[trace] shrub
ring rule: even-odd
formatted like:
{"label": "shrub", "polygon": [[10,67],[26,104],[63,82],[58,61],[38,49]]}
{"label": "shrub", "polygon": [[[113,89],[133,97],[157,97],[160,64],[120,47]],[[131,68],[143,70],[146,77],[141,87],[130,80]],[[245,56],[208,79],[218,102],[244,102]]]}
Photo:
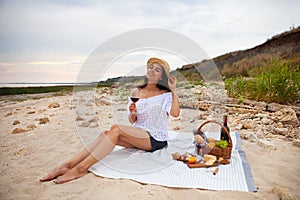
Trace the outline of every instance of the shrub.
{"label": "shrub", "polygon": [[300,101],[300,68],[299,64],[291,65],[285,62],[276,61],[272,61],[270,65],[265,65],[259,68],[255,68],[258,70],[253,74],[253,78],[245,78],[241,76],[236,76],[225,80],[225,86],[228,92],[228,96],[239,98],[244,97],[250,99],[261,101],[281,103],[294,103]]}

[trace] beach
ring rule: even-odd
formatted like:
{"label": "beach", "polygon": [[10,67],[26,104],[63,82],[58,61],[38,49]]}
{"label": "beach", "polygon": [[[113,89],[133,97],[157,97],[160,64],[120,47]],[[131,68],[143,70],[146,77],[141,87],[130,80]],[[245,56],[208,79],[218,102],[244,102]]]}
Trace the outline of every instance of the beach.
{"label": "beach", "polygon": [[[1,170],[0,193],[0,199],[88,199],[233,199],[300,199],[300,156],[300,148],[298,143],[299,125],[297,129],[295,118],[288,127],[284,122],[281,127],[274,127],[278,131],[288,131],[293,130],[293,136],[289,137],[285,134],[274,134],[268,133],[268,128],[263,129],[263,133],[255,127],[251,127],[251,121],[242,120],[254,111],[239,107],[234,112],[245,112],[241,114],[234,114],[231,107],[229,118],[229,126],[231,130],[239,132],[243,138],[241,148],[246,154],[258,192],[221,191],[214,191],[199,189],[183,189],[165,187],[157,185],[145,184],[125,179],[113,179],[98,177],[90,173],[79,179],[58,186],[51,181],[43,183],[38,181],[55,167],[70,158],[98,135],[101,130],[109,129],[112,124],[118,123],[129,125],[127,118],[127,104],[126,99],[114,98],[109,88],[96,91],[81,91],[78,95],[70,94],[59,96],[49,94],[39,95],[23,95],[21,99],[16,96],[4,96],[0,97],[1,157],[0,166]],[[202,109],[200,113],[191,106],[183,107],[180,118],[169,118],[169,129],[178,132],[191,132],[204,121],[212,115],[208,113],[214,111]],[[266,120],[271,120],[277,110],[272,113],[263,112],[253,114]],[[268,126],[274,122],[262,123],[257,120],[253,120],[258,127]],[[184,99],[184,90],[178,90],[179,96]],[[79,103],[84,106],[79,109]],[[94,98],[93,93],[99,95]],[[85,108],[91,108],[90,112]]]}

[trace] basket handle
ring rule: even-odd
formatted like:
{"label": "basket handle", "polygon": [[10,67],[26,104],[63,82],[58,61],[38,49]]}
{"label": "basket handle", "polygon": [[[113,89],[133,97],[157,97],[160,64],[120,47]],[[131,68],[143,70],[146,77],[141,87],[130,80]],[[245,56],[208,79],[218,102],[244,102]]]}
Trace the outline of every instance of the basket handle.
{"label": "basket handle", "polygon": [[212,120],[208,120],[206,121],[200,125],[198,129],[197,130],[197,134],[200,134],[201,128],[203,128],[206,124],[213,123],[217,124],[222,127],[223,127],[229,139],[229,145],[232,146],[232,140],[230,134],[226,128],[219,122]]}

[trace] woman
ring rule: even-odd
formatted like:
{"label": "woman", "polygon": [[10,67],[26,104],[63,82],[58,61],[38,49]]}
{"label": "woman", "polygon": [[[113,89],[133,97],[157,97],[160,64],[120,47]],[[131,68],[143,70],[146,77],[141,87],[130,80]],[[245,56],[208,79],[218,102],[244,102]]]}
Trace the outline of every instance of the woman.
{"label": "woman", "polygon": [[176,84],[177,80],[174,76],[170,76],[170,68],[167,62],[158,58],[150,58],[147,62],[147,72],[144,85],[137,88],[132,91],[132,96],[139,96],[140,100],[135,103],[130,101],[129,112],[129,120],[131,123],[135,123],[135,127],[122,125],[112,125],[110,129],[105,131],[94,141],[86,148],[66,162],[56,168],[46,176],[40,180],[41,182],[53,180],[58,184],[68,182],[83,176],[88,173],[88,169],[94,164],[105,157],[114,149],[115,145],[119,145],[128,148],[137,148],[143,150],[152,152],[165,147],[167,145],[168,133],[168,115],[175,117],[179,116],[180,111],[178,98],[176,94]]}

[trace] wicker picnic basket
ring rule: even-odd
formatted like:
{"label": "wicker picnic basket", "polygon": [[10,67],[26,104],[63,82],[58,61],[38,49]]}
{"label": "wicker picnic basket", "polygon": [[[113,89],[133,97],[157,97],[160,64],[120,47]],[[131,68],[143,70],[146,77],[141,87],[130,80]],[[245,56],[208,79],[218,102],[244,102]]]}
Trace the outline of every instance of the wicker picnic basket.
{"label": "wicker picnic basket", "polygon": [[[223,157],[225,159],[229,159],[231,158],[232,146],[232,140],[230,135],[227,129],[225,128],[227,134],[229,139],[229,145],[225,148],[214,147],[213,150],[212,148],[208,154],[217,156],[218,157]],[[213,123],[218,125],[224,128],[224,126],[220,123],[216,121],[212,120],[208,120],[201,124],[197,130],[196,134],[200,134],[202,128],[206,125],[210,123]],[[196,146],[197,150],[198,153],[199,151],[199,147]]]}

